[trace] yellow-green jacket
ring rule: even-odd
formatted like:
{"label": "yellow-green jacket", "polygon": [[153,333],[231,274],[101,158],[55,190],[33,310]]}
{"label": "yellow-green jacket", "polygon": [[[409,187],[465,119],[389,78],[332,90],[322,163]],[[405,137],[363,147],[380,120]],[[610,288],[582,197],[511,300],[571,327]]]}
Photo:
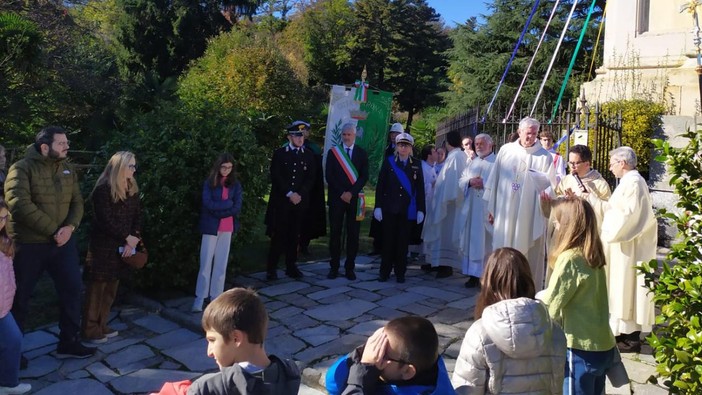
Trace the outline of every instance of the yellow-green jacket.
{"label": "yellow-green jacket", "polygon": [[60,227],[68,225],[78,226],[83,216],[83,201],[80,191],[77,176],[72,166],[64,159],[59,159],[42,156],[35,148],[33,144],[27,148],[25,157],[11,166],[5,184],[5,198],[10,210],[11,218],[7,225],[10,236],[20,243],[46,243],[53,242],[53,236]]}

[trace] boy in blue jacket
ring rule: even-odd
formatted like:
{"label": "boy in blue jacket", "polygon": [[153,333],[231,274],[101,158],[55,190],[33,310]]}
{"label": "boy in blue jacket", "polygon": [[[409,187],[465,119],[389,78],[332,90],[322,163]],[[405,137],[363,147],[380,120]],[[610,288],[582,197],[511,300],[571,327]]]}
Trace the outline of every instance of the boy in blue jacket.
{"label": "boy in blue jacket", "polygon": [[432,323],[425,318],[414,316],[395,318],[378,330],[369,338],[364,346],[359,347],[348,355],[340,359],[327,371],[326,386],[330,395],[349,395],[353,394],[382,395],[406,394],[419,395],[446,395],[455,394],[442,359],[438,354],[438,337]]}

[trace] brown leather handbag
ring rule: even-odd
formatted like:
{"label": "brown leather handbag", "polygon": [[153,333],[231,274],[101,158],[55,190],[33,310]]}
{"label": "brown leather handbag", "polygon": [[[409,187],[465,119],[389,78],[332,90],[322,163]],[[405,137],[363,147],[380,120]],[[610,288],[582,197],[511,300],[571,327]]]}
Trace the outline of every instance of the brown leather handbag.
{"label": "brown leather handbag", "polygon": [[128,257],[121,257],[122,261],[131,267],[135,269],[139,269],[143,268],[146,264],[148,260],[148,252],[142,240],[141,239],[137,245],[136,252],[132,255]]}

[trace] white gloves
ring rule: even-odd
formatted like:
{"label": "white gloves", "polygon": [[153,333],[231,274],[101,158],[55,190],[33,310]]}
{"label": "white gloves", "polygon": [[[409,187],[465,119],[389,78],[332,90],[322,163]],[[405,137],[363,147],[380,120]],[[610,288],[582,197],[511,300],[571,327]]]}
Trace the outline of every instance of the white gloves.
{"label": "white gloves", "polygon": [[417,218],[416,220],[417,224],[421,224],[423,222],[424,218],[424,213],[422,211],[418,211],[417,214]]}
{"label": "white gloves", "polygon": [[378,221],[382,221],[382,209],[380,208],[375,208],[373,214],[374,218]]}

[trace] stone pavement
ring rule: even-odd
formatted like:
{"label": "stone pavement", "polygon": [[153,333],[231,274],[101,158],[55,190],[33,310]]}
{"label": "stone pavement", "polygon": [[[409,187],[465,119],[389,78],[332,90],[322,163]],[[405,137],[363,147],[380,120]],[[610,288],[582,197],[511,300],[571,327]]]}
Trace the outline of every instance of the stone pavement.
{"label": "stone pavement", "polygon": [[[235,278],[237,285],[257,288],[271,316],[266,344],[267,352],[296,360],[303,374],[303,385],[299,394],[308,395],[324,394],[324,372],[337,357],[349,352],[390,319],[409,314],[424,316],[433,322],[439,335],[441,349],[449,371],[453,369],[465,331],[471,325],[477,290],[464,288],[465,277],[459,275],[437,280],[414,265],[409,266],[406,284],[397,284],[393,278],[384,283],[376,281],[379,263],[372,257],[357,258],[357,281],[349,281],[343,277],[327,280],[328,262],[309,263],[300,266],[306,277],[299,281],[284,278],[272,283],[264,281],[265,273],[259,273]],[[22,381],[33,384],[33,393],[40,395],[84,394],[89,395],[118,394],[143,394],[158,390],[163,382],[198,378],[202,373],[216,371],[216,363],[206,356],[206,344],[200,326],[201,313],[191,314],[192,296],[160,302],[133,295],[113,310],[110,326],[120,331],[120,335],[97,347],[99,352],[92,358],[60,360],[54,357],[58,328],[54,325],[26,334],[24,341],[24,354],[30,361],[29,368],[21,372]],[[648,377],[656,373],[649,347],[648,353],[622,355],[632,382],[630,386],[612,388],[608,382],[607,394],[666,394],[667,390],[647,382]]]}

